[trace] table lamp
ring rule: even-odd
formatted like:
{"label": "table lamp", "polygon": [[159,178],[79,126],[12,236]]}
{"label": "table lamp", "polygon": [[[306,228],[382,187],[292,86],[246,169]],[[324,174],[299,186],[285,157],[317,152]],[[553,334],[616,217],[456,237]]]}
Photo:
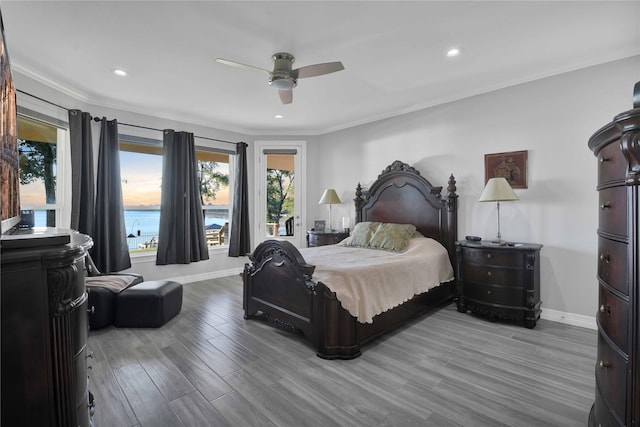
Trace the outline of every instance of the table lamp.
{"label": "table lamp", "polygon": [[497,239],[491,243],[503,245],[507,243],[501,239],[500,224],[500,201],[509,201],[518,200],[517,196],[506,179],[502,177],[497,177],[489,179],[479,199],[480,202],[497,202]]}
{"label": "table lamp", "polygon": [[342,204],[335,190],[331,188],[328,189],[325,189],[323,194],[321,198],[318,203],[321,204],[329,204],[329,231],[333,231],[331,223],[331,204]]}

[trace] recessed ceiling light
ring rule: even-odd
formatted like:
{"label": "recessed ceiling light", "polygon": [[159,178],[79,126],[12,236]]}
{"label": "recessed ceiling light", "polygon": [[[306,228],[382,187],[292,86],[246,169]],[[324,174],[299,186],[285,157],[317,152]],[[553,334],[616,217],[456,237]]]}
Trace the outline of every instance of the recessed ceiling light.
{"label": "recessed ceiling light", "polygon": [[279,119],[280,119],[284,118],[284,116],[280,114],[276,114],[274,117],[274,118]]}
{"label": "recessed ceiling light", "polygon": [[121,69],[114,69],[113,72],[115,74],[122,77],[127,76],[128,73],[125,71]]}
{"label": "recessed ceiling light", "polygon": [[447,57],[454,57],[459,55],[460,54],[460,50],[457,48],[451,48],[447,53]]}

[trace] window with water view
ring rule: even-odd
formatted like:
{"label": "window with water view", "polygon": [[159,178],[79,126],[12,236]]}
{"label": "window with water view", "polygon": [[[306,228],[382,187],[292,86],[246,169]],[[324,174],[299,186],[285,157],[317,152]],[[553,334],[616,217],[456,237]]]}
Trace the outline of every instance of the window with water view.
{"label": "window with water view", "polygon": [[[157,144],[145,144],[120,141],[120,156],[123,202],[128,246],[131,253],[153,252],[157,250],[160,215],[160,208],[162,177],[162,147]],[[222,246],[228,244],[229,198],[229,155],[204,149],[197,149],[196,156],[198,160],[198,176],[200,185],[207,242],[208,246]]]}

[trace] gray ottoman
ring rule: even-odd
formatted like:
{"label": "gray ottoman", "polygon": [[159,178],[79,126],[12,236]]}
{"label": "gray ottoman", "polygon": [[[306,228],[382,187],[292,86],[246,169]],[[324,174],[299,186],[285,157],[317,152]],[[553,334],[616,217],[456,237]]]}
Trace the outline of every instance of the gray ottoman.
{"label": "gray ottoman", "polygon": [[90,330],[94,330],[106,327],[112,325],[114,321],[115,301],[116,294],[109,289],[98,287],[87,287],[88,296],[89,316],[88,314]]}
{"label": "gray ottoman", "polygon": [[183,290],[181,284],[173,281],[162,280],[158,281],[146,281],[128,288],[116,295],[115,326],[120,327],[159,327],[163,325],[181,311]]}

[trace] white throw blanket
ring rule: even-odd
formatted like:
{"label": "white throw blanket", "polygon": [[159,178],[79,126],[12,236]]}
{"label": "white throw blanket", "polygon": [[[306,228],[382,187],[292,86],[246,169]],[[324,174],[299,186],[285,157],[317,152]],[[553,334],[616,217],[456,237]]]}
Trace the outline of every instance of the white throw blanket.
{"label": "white throw blanket", "polygon": [[130,275],[106,275],[104,276],[93,276],[85,277],[85,282],[87,287],[100,287],[108,289],[115,293],[119,293],[130,286],[137,278],[137,277]]}
{"label": "white throw blanket", "polygon": [[374,316],[402,304],[413,297],[454,278],[453,271],[446,249],[438,242],[429,238],[412,238],[406,251],[401,253],[372,249],[367,249],[333,245],[301,249],[300,251],[307,263],[316,266],[313,277],[314,281],[323,283],[334,292],[344,308],[361,323],[372,323]]}

